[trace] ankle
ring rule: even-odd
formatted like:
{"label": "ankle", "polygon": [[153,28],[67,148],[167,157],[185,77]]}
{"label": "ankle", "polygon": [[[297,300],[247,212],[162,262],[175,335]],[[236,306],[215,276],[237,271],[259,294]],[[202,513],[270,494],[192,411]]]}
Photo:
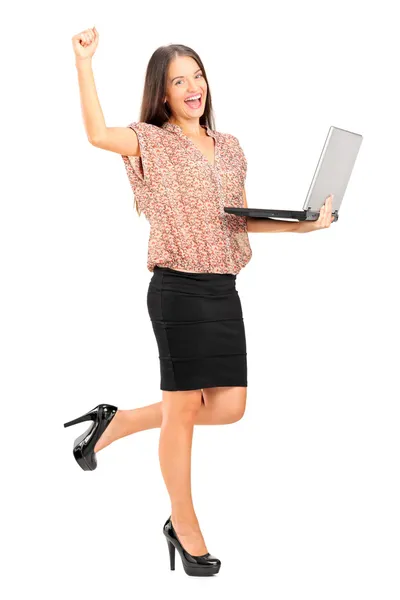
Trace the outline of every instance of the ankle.
{"label": "ankle", "polygon": [[182,535],[195,535],[201,533],[199,524],[196,518],[190,517],[190,518],[183,516],[179,516],[181,515],[175,516],[173,513],[171,517],[174,529]]}
{"label": "ankle", "polygon": [[124,437],[130,433],[128,414],[129,412],[127,409],[123,410],[119,409],[115,417],[115,424],[118,430],[118,440],[120,437]]}

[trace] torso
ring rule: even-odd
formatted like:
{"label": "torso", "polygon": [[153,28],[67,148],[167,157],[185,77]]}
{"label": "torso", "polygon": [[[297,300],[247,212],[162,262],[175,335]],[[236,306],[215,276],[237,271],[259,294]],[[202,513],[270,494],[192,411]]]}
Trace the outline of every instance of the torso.
{"label": "torso", "polygon": [[[150,224],[147,264],[149,271],[153,271],[155,265],[185,273],[237,273],[251,259],[251,250],[248,238],[246,217],[225,213],[224,206],[243,207],[243,190],[247,167],[247,162],[242,149],[234,136],[214,131],[207,126],[202,126],[204,131],[190,137],[177,125],[167,122],[160,127],[147,123],[135,122],[128,125],[137,132],[145,157],[123,156],[128,175],[138,207],[142,210]],[[183,269],[184,263],[189,269]]]}
{"label": "torso", "polygon": [[205,134],[200,138],[194,138],[187,136],[197,147],[204,155],[206,159],[207,159],[211,166],[215,166],[215,142],[213,138],[207,135],[206,131]]}

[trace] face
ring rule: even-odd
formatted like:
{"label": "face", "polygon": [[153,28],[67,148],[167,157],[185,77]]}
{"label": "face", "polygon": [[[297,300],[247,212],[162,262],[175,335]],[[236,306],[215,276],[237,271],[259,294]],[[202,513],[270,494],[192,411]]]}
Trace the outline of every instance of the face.
{"label": "face", "polygon": [[[164,99],[167,101],[172,112],[173,118],[179,121],[190,119],[194,119],[198,120],[204,111],[207,92],[207,85],[202,71],[197,63],[192,57],[184,56],[179,56],[170,63],[169,68],[167,86],[167,93]],[[185,102],[185,99],[201,94],[200,101],[190,102]]]}

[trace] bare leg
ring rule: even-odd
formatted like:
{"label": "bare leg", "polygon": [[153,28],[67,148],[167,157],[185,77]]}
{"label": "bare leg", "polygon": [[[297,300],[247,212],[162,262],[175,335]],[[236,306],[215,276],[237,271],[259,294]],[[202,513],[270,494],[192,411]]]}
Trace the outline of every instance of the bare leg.
{"label": "bare leg", "polygon": [[[98,441],[95,447],[95,452],[99,451],[118,439],[141,431],[161,427],[162,419],[162,401],[156,403],[130,410],[118,410],[115,416],[107,429]],[[218,425],[231,423],[235,421],[229,411],[223,410],[222,406],[204,405],[202,403],[196,415],[195,422],[196,425]]]}
{"label": "bare leg", "polygon": [[118,410],[114,418],[96,445],[95,452],[118,439],[137,432],[161,427],[159,452],[161,469],[171,500],[171,515],[173,525],[184,548],[193,555],[201,555],[207,552],[194,509],[191,494],[190,470],[193,429],[195,424],[204,425],[233,423],[241,418],[245,404],[245,390],[238,388],[212,388],[204,394],[206,404],[201,404],[201,390],[173,392],[162,391],[163,401],[130,410]]}
{"label": "bare leg", "polygon": [[194,509],[191,491],[191,457],[193,430],[197,414],[201,406],[201,390],[171,392],[163,391],[162,412],[162,418],[159,447],[159,457],[162,474],[165,483],[171,500],[171,517],[174,528],[184,548],[193,555],[204,555],[207,550]]}

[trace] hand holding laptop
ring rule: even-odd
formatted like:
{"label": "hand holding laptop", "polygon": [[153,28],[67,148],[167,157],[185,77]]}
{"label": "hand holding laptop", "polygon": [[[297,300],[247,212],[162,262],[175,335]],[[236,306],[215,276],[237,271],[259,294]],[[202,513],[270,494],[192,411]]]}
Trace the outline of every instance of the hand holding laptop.
{"label": "hand holding laptop", "polygon": [[315,221],[299,221],[297,232],[302,233],[314,231],[319,229],[328,228],[330,227],[331,223],[335,221],[335,215],[332,215],[332,203],[334,195],[332,193],[326,200],[320,210],[319,218]]}
{"label": "hand holding laptop", "polygon": [[[289,210],[224,206],[224,211],[234,215],[273,220],[295,219],[301,222],[313,222],[313,227],[304,226],[303,231],[309,231],[329,226],[332,221],[328,216],[333,214],[334,221],[338,221],[338,213],[363,139],[362,135],[339,128],[331,126],[326,139],[302,210]],[[329,206],[325,203],[324,214],[321,214],[321,206],[323,199],[328,192],[331,192]],[[335,199],[332,206],[333,194]]]}

